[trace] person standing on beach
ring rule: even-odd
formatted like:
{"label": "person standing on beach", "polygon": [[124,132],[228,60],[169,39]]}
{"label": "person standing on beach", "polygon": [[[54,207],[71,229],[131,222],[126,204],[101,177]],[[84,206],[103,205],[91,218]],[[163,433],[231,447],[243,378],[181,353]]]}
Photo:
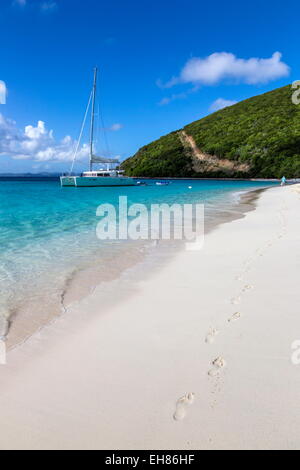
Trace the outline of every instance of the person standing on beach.
{"label": "person standing on beach", "polygon": [[286,177],[284,177],[286,176],[282,177],[281,182],[281,186],[285,186],[286,184]]}

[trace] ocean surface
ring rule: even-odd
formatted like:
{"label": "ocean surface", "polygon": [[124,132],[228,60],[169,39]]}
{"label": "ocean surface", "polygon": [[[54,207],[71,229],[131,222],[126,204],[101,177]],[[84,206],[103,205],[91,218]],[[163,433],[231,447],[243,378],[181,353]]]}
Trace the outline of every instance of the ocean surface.
{"label": "ocean surface", "polygon": [[147,186],[120,188],[61,188],[58,179],[0,178],[0,242],[1,246],[0,261],[0,279],[1,283],[0,316],[11,316],[17,318],[25,312],[24,321],[29,318],[38,326],[40,318],[44,322],[54,314],[58,314],[62,307],[62,299],[75,274],[96,265],[106,281],[113,278],[120,269],[124,269],[138,259],[137,253],[141,253],[141,242],[115,241],[100,241],[96,235],[96,229],[99,219],[96,215],[97,206],[107,202],[117,207],[119,196],[128,196],[128,203],[156,204],[167,203],[205,203],[206,220],[213,220],[233,210],[241,192],[268,187],[274,183],[261,182],[204,181],[186,180],[174,181],[168,186],[157,186],[154,181],[149,181]]}

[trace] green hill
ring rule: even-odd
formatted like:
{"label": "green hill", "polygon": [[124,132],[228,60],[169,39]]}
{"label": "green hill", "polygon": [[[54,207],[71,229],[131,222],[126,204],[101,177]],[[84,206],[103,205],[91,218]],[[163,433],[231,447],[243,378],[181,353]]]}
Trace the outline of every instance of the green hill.
{"label": "green hill", "polygon": [[292,90],[290,85],[259,96],[254,97],[219,111],[189,125],[141,148],[135,155],[124,162],[122,166],[128,176],[149,177],[246,177],[279,178],[284,175],[289,178],[300,177],[300,107],[292,103]]}

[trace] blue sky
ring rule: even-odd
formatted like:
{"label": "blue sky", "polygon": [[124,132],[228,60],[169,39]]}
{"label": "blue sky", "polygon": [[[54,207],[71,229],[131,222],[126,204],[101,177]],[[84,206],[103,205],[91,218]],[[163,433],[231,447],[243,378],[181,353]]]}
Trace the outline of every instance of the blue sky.
{"label": "blue sky", "polygon": [[[161,136],[205,115],[220,107],[287,84],[299,78],[298,30],[299,4],[293,0],[285,4],[281,1],[252,1],[247,4],[235,1],[200,2],[195,0],[129,1],[104,2],[96,0],[0,0],[0,36],[1,52],[0,75],[0,102],[5,83],[7,89],[6,104],[0,104],[0,172],[49,171],[64,171],[69,169],[74,141],[78,136],[91,85],[93,67],[97,64],[100,69],[101,106],[112,156],[119,156],[123,159],[135,153],[138,148]],[[76,169],[83,169],[86,150],[83,146]],[[99,155],[107,148],[99,142]]]}

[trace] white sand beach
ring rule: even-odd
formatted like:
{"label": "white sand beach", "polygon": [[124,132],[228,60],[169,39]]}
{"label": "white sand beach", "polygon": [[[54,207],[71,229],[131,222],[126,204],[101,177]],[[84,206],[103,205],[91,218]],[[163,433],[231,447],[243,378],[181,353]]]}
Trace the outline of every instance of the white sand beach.
{"label": "white sand beach", "polygon": [[64,315],[9,353],[6,366],[0,366],[0,449],[300,449],[300,366],[291,364],[292,343],[300,338],[300,294],[299,283],[300,261],[300,188],[292,187],[268,189],[259,198],[256,210],[246,214],[245,218],[222,225],[207,236],[204,249],[198,252],[180,252],[168,263],[158,267],[151,276],[144,277],[141,271],[138,283],[129,278],[100,285],[89,297],[73,305]]}

